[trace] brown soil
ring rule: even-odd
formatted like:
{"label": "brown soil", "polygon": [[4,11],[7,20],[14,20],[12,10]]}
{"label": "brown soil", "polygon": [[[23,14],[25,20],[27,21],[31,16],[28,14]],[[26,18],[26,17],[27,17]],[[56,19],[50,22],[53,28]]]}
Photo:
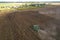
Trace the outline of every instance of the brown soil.
{"label": "brown soil", "polygon": [[[17,11],[15,12],[9,13],[5,16],[0,18],[0,40],[41,40],[41,39],[38,35],[38,33],[34,31],[31,27],[33,26],[31,25],[36,25],[34,24],[40,25],[41,29],[43,30],[54,27],[52,26],[49,25],[51,24],[55,24],[57,28],[57,32],[59,33],[59,31],[58,31],[60,28],[59,29],[60,24],[59,26],[60,22],[60,21],[59,21],[56,19],[49,16],[43,15],[44,14],[39,14],[39,12],[37,11],[25,11],[19,12],[21,11]],[[56,36],[57,38],[59,37],[57,36]],[[49,10],[50,10],[50,9],[49,8]],[[59,39],[58,38],[58,40],[59,40]]]}

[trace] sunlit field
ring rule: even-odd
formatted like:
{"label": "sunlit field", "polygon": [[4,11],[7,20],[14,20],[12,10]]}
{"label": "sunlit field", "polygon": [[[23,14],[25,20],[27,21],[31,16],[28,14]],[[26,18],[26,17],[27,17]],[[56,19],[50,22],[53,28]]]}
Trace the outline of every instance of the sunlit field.
{"label": "sunlit field", "polygon": [[[12,7],[12,6],[19,6],[22,5],[22,3],[0,3],[0,10],[6,10],[6,9],[10,9],[11,10],[12,8],[9,8],[9,7]],[[3,7],[2,9],[1,7]],[[7,6],[8,8],[6,8]],[[23,4],[23,5],[25,5]]]}
{"label": "sunlit field", "polygon": [[[20,9],[25,9],[34,8],[38,8],[44,5],[43,3],[41,6],[37,6],[40,5],[39,3],[0,3],[0,10],[5,10],[10,9],[8,10]],[[39,5],[37,5],[37,4],[38,4]]]}
{"label": "sunlit field", "polygon": [[11,11],[15,11],[17,9],[12,7],[17,7],[25,4],[26,3],[0,3],[0,14],[4,14],[10,12]]}

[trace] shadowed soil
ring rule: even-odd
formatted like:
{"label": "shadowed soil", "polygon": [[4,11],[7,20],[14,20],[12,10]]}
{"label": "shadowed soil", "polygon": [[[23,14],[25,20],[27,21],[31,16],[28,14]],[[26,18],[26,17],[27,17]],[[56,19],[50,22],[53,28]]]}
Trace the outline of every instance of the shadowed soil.
{"label": "shadowed soil", "polygon": [[[43,30],[48,32],[51,33],[47,35],[51,35],[47,37],[50,37],[54,38],[56,40],[60,40],[60,35],[59,37],[60,33],[59,29],[60,31],[60,29],[59,25],[60,27],[60,21],[52,17],[45,15],[41,14],[37,11],[25,11],[19,12],[21,11],[17,11],[15,12],[14,12],[6,14],[6,16],[2,16],[0,19],[0,40],[42,40],[43,37],[39,37],[39,36],[38,32],[36,32],[32,29],[32,25],[39,25],[42,31]],[[55,34],[54,36],[53,33],[57,33],[57,35]],[[47,38],[45,39],[48,40]],[[42,33],[41,35],[43,35]],[[54,39],[50,39],[52,40]],[[40,31],[40,33],[41,33],[41,32]],[[53,36],[54,37],[52,37],[52,36]]]}

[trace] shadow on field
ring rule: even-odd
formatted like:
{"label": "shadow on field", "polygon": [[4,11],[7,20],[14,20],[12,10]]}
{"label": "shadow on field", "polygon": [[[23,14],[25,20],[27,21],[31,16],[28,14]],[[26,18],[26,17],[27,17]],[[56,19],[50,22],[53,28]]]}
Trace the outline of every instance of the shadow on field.
{"label": "shadow on field", "polygon": [[[60,21],[53,18],[45,15],[39,14],[37,11],[23,11],[23,12],[13,12],[13,13],[8,13],[5,17],[2,18],[2,19],[0,17],[1,21],[0,21],[0,40],[60,40],[60,31],[59,30],[60,30],[60,27],[59,26],[60,26]],[[48,32],[48,34],[47,35],[49,35],[49,36],[47,36],[48,38],[43,39],[44,38],[39,35],[39,33],[41,33],[41,32],[38,33],[38,32],[35,32],[31,27],[32,25],[39,25],[41,29],[41,30]],[[44,36],[43,34],[45,33],[43,33],[41,35]],[[52,39],[50,39],[51,37]],[[46,37],[46,36],[45,36]],[[49,39],[48,38],[49,38]]]}

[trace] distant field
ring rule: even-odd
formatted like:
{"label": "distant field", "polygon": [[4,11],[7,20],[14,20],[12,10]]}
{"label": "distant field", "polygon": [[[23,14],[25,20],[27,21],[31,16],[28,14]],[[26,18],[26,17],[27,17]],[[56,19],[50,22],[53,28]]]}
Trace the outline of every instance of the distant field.
{"label": "distant field", "polygon": [[[5,7],[8,6],[11,7],[11,6],[19,6],[19,5],[22,5],[22,3],[0,3],[0,10],[10,9],[10,8],[1,8],[1,7]],[[23,5],[25,5],[23,4]],[[12,9],[12,8],[11,9]]]}
{"label": "distant field", "polygon": [[[13,9],[16,9],[16,8],[20,10],[21,9],[22,10],[22,9],[30,9],[30,8],[40,8],[38,7],[38,3],[0,3],[0,10],[6,10],[6,9],[9,9],[10,10],[10,9],[13,10]],[[31,4],[33,4],[32,6]],[[29,6],[30,4],[31,6]],[[40,5],[40,4],[39,4]],[[14,8],[15,7],[15,8]],[[18,7],[18,8],[17,8]]]}

